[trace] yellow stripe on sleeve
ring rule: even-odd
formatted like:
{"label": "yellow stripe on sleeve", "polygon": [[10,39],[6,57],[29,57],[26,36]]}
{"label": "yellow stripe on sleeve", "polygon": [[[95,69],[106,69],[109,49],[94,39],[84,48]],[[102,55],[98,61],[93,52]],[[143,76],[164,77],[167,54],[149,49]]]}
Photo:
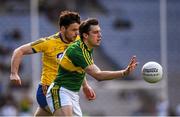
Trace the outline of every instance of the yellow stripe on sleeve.
{"label": "yellow stripe on sleeve", "polygon": [[90,60],[89,62],[88,57],[85,51],[85,49],[83,45],[82,48],[83,55],[85,59],[88,64],[89,66],[90,64]]}

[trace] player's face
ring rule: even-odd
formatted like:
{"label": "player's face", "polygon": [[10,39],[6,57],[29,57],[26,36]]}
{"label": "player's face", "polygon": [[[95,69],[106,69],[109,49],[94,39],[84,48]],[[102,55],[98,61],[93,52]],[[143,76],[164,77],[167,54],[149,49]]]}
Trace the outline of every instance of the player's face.
{"label": "player's face", "polygon": [[75,41],[76,38],[79,33],[79,24],[78,23],[75,23],[71,24],[65,29],[64,34],[65,38],[68,42],[72,42]]}
{"label": "player's face", "polygon": [[91,26],[91,30],[89,31],[88,38],[88,45],[92,47],[95,47],[100,45],[102,35],[101,34],[101,30],[99,26],[100,25],[93,25],[95,26]]}

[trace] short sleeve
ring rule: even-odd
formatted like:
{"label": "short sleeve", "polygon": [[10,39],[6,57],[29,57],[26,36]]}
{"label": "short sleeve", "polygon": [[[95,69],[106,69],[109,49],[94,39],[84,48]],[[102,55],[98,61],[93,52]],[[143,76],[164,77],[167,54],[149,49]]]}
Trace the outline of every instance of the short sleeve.
{"label": "short sleeve", "polygon": [[44,38],[42,38],[38,40],[31,43],[31,46],[33,50],[35,53],[40,52],[42,52],[46,50],[48,45],[47,42],[48,41]]}
{"label": "short sleeve", "polygon": [[83,50],[80,48],[72,49],[74,48],[67,50],[66,55],[67,53],[68,58],[70,58],[73,64],[76,66],[82,67],[84,69],[88,66],[92,64],[93,64],[93,62],[92,58],[90,54],[87,50]]}

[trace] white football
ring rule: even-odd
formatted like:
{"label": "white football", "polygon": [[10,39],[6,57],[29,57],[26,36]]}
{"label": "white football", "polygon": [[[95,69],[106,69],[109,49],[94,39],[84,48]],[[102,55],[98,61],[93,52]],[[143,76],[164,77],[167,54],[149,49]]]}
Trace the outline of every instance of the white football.
{"label": "white football", "polygon": [[144,80],[150,83],[155,83],[161,80],[163,75],[163,71],[162,67],[159,63],[152,61],[151,62],[147,62],[147,63],[143,65],[142,70],[142,76]]}

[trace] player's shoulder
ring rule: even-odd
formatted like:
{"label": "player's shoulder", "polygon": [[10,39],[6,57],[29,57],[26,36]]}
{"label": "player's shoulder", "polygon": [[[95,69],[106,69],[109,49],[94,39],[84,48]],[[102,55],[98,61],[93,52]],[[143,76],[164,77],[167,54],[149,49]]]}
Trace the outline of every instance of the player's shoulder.
{"label": "player's shoulder", "polygon": [[59,37],[58,33],[55,33],[55,34],[45,37],[39,39],[40,42],[51,44],[55,44],[57,41],[58,39],[59,41]]}
{"label": "player's shoulder", "polygon": [[[33,42],[31,42],[31,46],[40,45],[41,44],[45,44],[49,45],[50,44],[56,43],[55,39],[56,40],[59,38],[58,33],[55,33],[55,34],[45,37],[43,37]],[[47,43],[48,43],[49,44],[47,44]]]}
{"label": "player's shoulder", "polygon": [[45,37],[43,38],[47,41],[54,40],[61,38],[59,36],[59,33],[56,33],[47,37]]}
{"label": "player's shoulder", "polygon": [[76,48],[76,49],[80,48],[80,46],[82,42],[81,40],[76,40],[74,43],[70,44],[71,45],[67,48],[72,49]]}
{"label": "player's shoulder", "polygon": [[67,54],[71,54],[69,53],[74,54],[76,53],[79,52],[77,53],[81,52],[81,46],[80,48],[81,44],[81,40],[78,40],[76,41],[69,46],[66,51]]}

